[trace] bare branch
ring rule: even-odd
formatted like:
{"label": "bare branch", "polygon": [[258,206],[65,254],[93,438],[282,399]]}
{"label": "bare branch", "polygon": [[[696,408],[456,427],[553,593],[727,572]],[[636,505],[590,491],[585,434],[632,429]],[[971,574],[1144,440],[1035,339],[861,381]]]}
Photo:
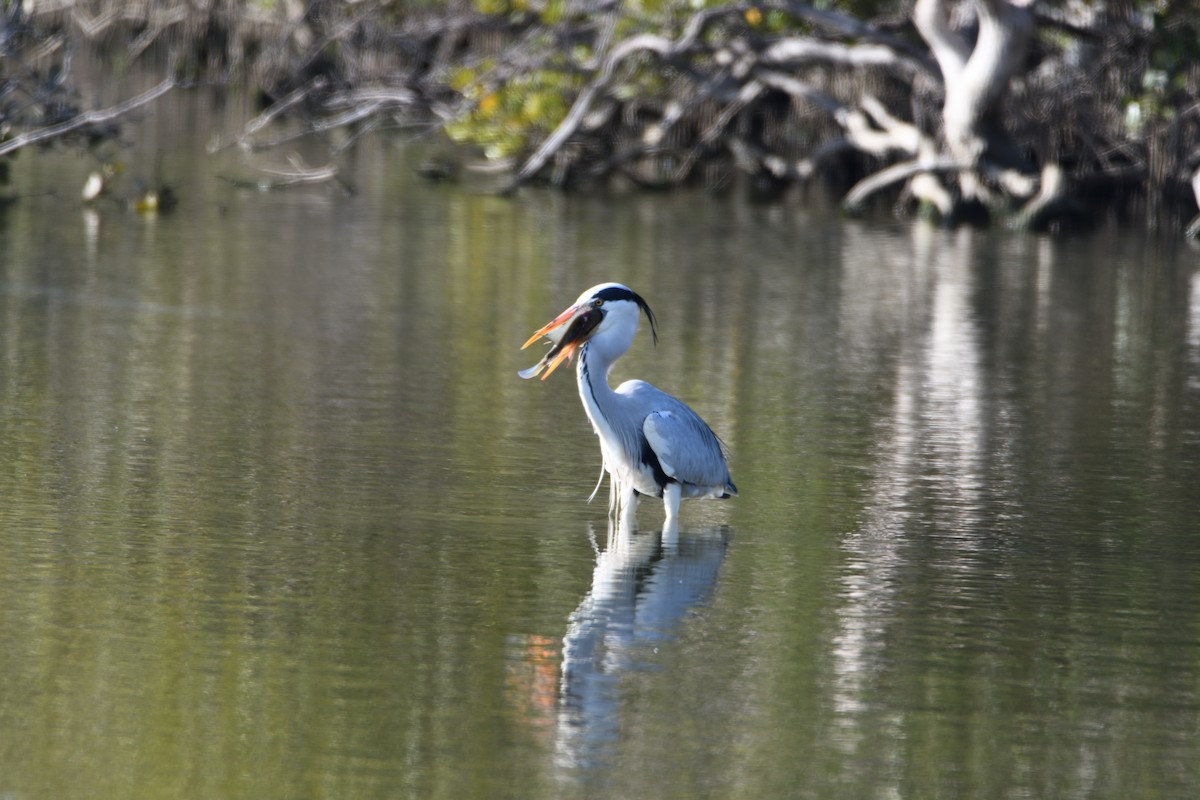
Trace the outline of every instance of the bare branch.
{"label": "bare branch", "polygon": [[613,48],[598,74],[579,95],[567,115],[555,130],[528,159],[513,179],[510,189],[514,188],[539,172],[549,159],[577,129],[584,119],[596,97],[608,84],[620,63],[635,53],[650,51],[664,57],[673,51],[673,43],[663,37],[649,34],[642,34],[623,41]]}
{"label": "bare branch", "polygon": [[333,165],[322,167],[310,167],[297,155],[293,154],[286,157],[290,168],[284,169],[275,167],[261,166],[257,168],[266,177],[254,178],[245,178],[227,175],[217,175],[218,178],[236,187],[254,189],[260,191],[269,191],[293,186],[317,184],[331,181],[348,194],[353,193],[351,187],[339,178],[339,169]]}
{"label": "bare branch", "polygon": [[779,90],[789,95],[794,99],[810,102],[834,116],[847,113],[847,107],[838,100],[827,93],[813,87],[788,74],[770,70],[758,70],[755,77],[765,85]]}
{"label": "bare branch", "polygon": [[84,112],[61,123],[43,128],[19,134],[0,145],[0,157],[4,156],[31,144],[56,138],[86,126],[108,122],[156,99],[176,86],[174,79],[167,79],[144,93],[104,110]]}
{"label": "bare branch", "polygon": [[287,158],[292,169],[286,170],[266,166],[259,168],[265,173],[287,182],[294,183],[309,183],[320,182],[331,179],[338,174],[338,168],[333,165],[315,168],[307,166],[298,156],[293,154]]}
{"label": "bare branch", "polygon": [[587,115],[595,99],[609,84],[618,67],[628,58],[643,53],[653,53],[665,61],[687,52],[695,46],[709,24],[721,17],[743,13],[748,6],[729,6],[697,12],[690,18],[679,38],[675,40],[652,34],[636,35],[622,41],[612,47],[596,75],[578,96],[567,115],[547,139],[539,146],[513,178],[509,190],[516,188],[541,170],[552,156],[576,131]]}
{"label": "bare branch", "polygon": [[916,0],[913,11],[913,21],[918,31],[928,44],[941,72],[943,80],[947,83],[957,80],[970,55],[971,49],[967,42],[950,26],[948,17],[949,13],[944,0]]}
{"label": "bare branch", "polygon": [[1025,204],[1017,215],[1010,222],[1011,227],[1019,229],[1038,229],[1044,227],[1051,218],[1057,214],[1061,214],[1068,204],[1068,185],[1064,171],[1058,164],[1047,164],[1042,170],[1040,191]]}
{"label": "bare branch", "polygon": [[871,175],[855,184],[843,199],[842,207],[848,211],[855,211],[861,208],[867,199],[873,194],[894,184],[920,174],[934,172],[946,172],[966,169],[967,167],[951,158],[939,157],[931,160],[918,160],[898,163]]}
{"label": "bare branch", "polygon": [[954,210],[955,200],[940,179],[932,173],[926,172],[913,176],[909,182],[907,189],[918,201],[931,204],[943,219],[950,217]]}
{"label": "bare branch", "polygon": [[834,10],[815,8],[811,5],[787,0],[778,4],[766,3],[760,7],[767,8],[780,8],[800,19],[851,38],[869,41],[886,46],[909,59],[931,78],[938,79],[937,65],[923,52],[901,37],[895,36],[845,13]]}
{"label": "bare branch", "polygon": [[920,69],[920,65],[888,46],[876,44],[850,45],[820,41],[806,37],[790,37],[774,41],[762,51],[759,58],[762,63],[774,66],[793,65],[814,62],[854,67],[882,67],[894,69],[911,76]]}
{"label": "bare branch", "polygon": [[234,139],[210,147],[210,152],[215,152],[234,144],[244,147],[251,147],[250,139],[258,132],[267,126],[274,120],[292,107],[303,101],[313,89],[313,85],[309,84],[296,89],[281,99],[273,103],[261,113],[245,125],[241,134]]}
{"label": "bare branch", "polygon": [[882,130],[887,131],[894,143],[895,148],[912,156],[933,153],[936,149],[935,144],[915,126],[895,117],[872,95],[865,95],[861,102],[863,110]]}

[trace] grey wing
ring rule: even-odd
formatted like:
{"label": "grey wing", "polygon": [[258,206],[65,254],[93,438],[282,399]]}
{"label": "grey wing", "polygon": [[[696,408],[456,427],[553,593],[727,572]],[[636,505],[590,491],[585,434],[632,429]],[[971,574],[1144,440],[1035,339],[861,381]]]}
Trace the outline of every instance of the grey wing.
{"label": "grey wing", "polygon": [[727,466],[722,443],[703,420],[686,405],[679,403],[678,407],[649,413],[643,423],[643,433],[666,475],[681,483],[705,487],[723,487],[732,485],[732,480]]}

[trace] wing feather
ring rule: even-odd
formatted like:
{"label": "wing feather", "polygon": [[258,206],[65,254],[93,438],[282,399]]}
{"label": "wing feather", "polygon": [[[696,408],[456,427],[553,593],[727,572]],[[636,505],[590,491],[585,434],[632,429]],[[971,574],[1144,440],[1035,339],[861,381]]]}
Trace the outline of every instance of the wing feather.
{"label": "wing feather", "polygon": [[630,380],[621,384],[615,391],[627,400],[623,405],[635,430],[641,429],[642,446],[652,451],[664,476],[685,485],[685,497],[712,492],[712,496],[729,496],[737,493],[726,462],[726,451],[722,442],[700,416],[684,402],[641,380]]}
{"label": "wing feather", "polygon": [[682,408],[656,411],[648,415],[643,423],[643,431],[665,474],[681,483],[707,487],[723,486],[731,481],[720,441],[703,420],[681,403]]}

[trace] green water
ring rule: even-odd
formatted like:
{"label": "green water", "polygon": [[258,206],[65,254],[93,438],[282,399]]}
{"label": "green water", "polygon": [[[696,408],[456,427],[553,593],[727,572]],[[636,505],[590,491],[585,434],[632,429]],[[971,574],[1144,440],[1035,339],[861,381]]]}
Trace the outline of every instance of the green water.
{"label": "green water", "polygon": [[[166,161],[183,199],[175,213],[145,218],[111,205],[85,211],[74,198],[90,163],[69,155],[22,158],[13,180],[29,196],[0,215],[0,797],[11,798],[621,797],[702,798],[1191,798],[1200,790],[1200,276],[1185,246],[1112,230],[1064,241],[876,220],[851,222],[799,202],[765,207],[707,195],[582,197],[531,190],[508,200],[418,181],[413,150],[369,141],[340,162],[353,195],[320,186],[278,193],[240,191],[219,180],[188,98],[170,100],[139,136],[175,144]],[[538,357],[519,344],[588,285],[622,280],[645,295],[660,319],[660,344],[641,338],[614,377],[642,377],[688,400],[729,443],[738,499],[686,505],[677,546],[655,536],[662,510],[647,501],[636,538],[609,543],[603,502],[588,504],[600,457],[569,374],[527,383],[515,376]]]}

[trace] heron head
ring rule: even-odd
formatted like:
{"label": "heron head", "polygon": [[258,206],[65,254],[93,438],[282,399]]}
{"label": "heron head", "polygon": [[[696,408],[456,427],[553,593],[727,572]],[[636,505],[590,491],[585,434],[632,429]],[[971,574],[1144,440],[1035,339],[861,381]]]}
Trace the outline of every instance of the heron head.
{"label": "heron head", "polygon": [[532,378],[544,372],[541,376],[544,381],[564,361],[569,361],[584,343],[603,334],[619,337],[621,353],[631,344],[638,327],[640,313],[644,313],[650,323],[655,343],[657,336],[655,316],[645,300],[626,286],[615,283],[604,283],[587,290],[573,304],[536,332],[523,344],[523,350],[543,336],[549,339],[553,346],[536,365],[519,373],[522,378]]}

